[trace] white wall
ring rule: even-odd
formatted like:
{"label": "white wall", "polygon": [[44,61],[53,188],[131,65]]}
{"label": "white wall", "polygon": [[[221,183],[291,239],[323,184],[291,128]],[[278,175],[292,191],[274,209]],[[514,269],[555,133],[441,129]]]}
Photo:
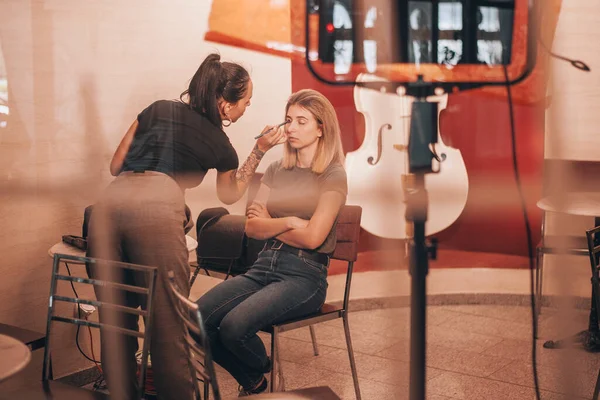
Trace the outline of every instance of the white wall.
{"label": "white wall", "polygon": [[[242,119],[227,131],[243,162],[255,142],[252,137],[266,124],[280,121],[285,102],[291,91],[290,61],[284,59],[204,41],[211,1],[128,0],[124,1],[81,2],[76,0],[53,0],[28,2],[20,0],[7,0],[2,3],[2,39],[12,105],[25,126],[6,140],[10,142],[29,141],[32,147],[41,151],[47,160],[53,159],[49,170],[40,171],[36,177],[55,184],[55,180],[85,179],[88,172],[83,168],[63,168],[53,164],[66,157],[73,159],[85,154],[84,162],[96,161],[101,179],[108,179],[108,161],[122,136],[139,111],[156,99],[178,97],[205,56],[212,51],[219,51],[223,59],[240,62],[250,70],[255,87],[252,105]],[[214,188],[214,175],[210,175],[202,188],[190,191],[190,197],[195,202],[203,195],[211,205]],[[39,152],[31,152],[29,160],[19,160],[28,164],[39,162]],[[40,143],[47,141],[62,145],[39,150]],[[280,154],[274,151],[267,158],[260,169]]]}
{"label": "white wall", "polygon": [[576,160],[600,161],[600,114],[598,106],[600,102],[600,54],[597,42],[600,35],[600,0],[563,0],[557,26],[553,49],[555,53],[574,59],[585,61],[592,72],[582,72],[564,61],[551,59],[552,70],[551,87],[548,94],[552,96],[552,103],[549,109],[545,148],[546,158]]}
{"label": "white wall", "polygon": [[[84,206],[93,203],[97,195],[112,178],[108,170],[109,161],[122,136],[141,110],[155,100],[177,98],[207,54],[217,49],[225,60],[239,61],[249,69],[254,83],[252,105],[240,121],[226,130],[243,162],[254,144],[253,138],[265,125],[280,122],[291,87],[291,66],[288,60],[203,41],[211,2],[202,0],[0,0],[0,38],[7,72],[11,117],[8,128],[0,130],[0,273],[0,321],[40,331],[44,331],[51,261],[46,251],[65,234],[80,234]],[[56,346],[70,349],[54,362],[58,377],[85,365],[74,349],[74,331],[63,330]],[[187,201],[196,216],[203,208],[220,205],[215,194],[215,173],[210,173],[201,187],[188,192]],[[260,167],[261,171],[281,154],[280,150],[268,154]],[[233,212],[243,212],[244,200],[229,208]]]}

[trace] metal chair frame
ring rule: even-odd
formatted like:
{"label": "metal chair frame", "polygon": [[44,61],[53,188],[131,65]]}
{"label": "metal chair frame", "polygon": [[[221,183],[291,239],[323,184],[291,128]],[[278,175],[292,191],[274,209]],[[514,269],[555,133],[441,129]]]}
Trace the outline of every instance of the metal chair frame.
{"label": "metal chair frame", "polygon": [[[199,309],[198,305],[184,296],[175,281],[173,272],[169,272],[169,278],[168,285],[175,307],[177,313],[181,320],[184,331],[184,339],[186,350],[188,354],[188,364],[193,381],[195,394],[197,399],[201,399],[199,382],[203,382],[203,392],[205,400],[209,398],[209,389],[212,388],[213,394],[215,400],[220,400],[221,398],[214,366],[210,349],[210,345]],[[195,338],[191,336],[194,334]]]}
{"label": "metal chair frame", "polygon": [[[143,339],[142,360],[138,383],[138,398],[142,399],[144,394],[150,342],[150,335],[152,323],[153,296],[157,277],[157,268],[128,263],[62,254],[54,254],[53,265],[50,287],[49,302],[46,326],[46,340],[43,364],[42,379],[45,385],[52,379],[50,362],[52,353],[50,343],[52,326],[56,322],[66,323],[93,328],[115,331],[125,335]],[[92,305],[98,309],[111,310],[139,316],[145,319],[145,329],[143,333],[118,326],[60,315],[55,307],[57,302],[73,303],[78,307],[83,304]],[[97,287],[111,288],[146,296],[145,309],[139,309],[105,301],[89,299],[57,294],[57,285],[58,281],[87,284]],[[109,268],[119,268],[131,270],[147,274],[147,286],[137,286],[103,280],[78,277],[59,273],[60,262],[85,265],[100,264]]]}

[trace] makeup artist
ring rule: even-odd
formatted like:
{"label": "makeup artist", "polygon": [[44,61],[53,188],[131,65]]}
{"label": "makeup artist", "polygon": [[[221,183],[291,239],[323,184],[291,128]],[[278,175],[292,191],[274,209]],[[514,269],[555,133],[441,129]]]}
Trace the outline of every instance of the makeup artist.
{"label": "makeup artist", "polygon": [[[181,325],[169,300],[165,282],[168,270],[172,270],[181,289],[189,292],[189,267],[184,228],[189,222],[185,210],[184,190],[199,185],[209,169],[217,169],[217,196],[223,203],[232,204],[242,197],[265,152],[286,139],[282,129],[267,126],[249,156],[240,167],[237,154],[223,129],[241,118],[251,101],[253,85],[248,73],[242,66],[229,62],[221,62],[219,54],[211,54],[202,63],[192,78],[188,88],[177,101],[160,100],[153,103],[139,114],[118,146],[110,165],[111,174],[117,177],[106,189],[94,208],[88,236],[88,256],[116,260],[158,267],[159,274],[155,292],[151,347],[151,355],[154,380],[159,399],[192,399],[193,391],[185,354]],[[112,399],[132,399],[137,391],[135,354],[138,340],[114,332],[102,331],[102,364]],[[131,329],[138,329],[138,316],[116,315],[100,310],[100,320],[119,318],[118,323]],[[144,299],[126,297],[117,291],[103,292],[96,296],[119,296],[118,301],[131,307],[142,306]],[[122,274],[116,278],[124,283],[135,285],[139,277]],[[91,275],[101,278],[108,271],[90,270]]]}

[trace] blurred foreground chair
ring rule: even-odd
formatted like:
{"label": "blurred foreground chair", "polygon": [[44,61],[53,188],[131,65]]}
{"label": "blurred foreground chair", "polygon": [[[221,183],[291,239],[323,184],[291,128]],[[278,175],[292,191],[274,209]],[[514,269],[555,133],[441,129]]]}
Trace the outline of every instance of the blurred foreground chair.
{"label": "blurred foreground chair", "polygon": [[[200,400],[202,392],[205,400],[209,398],[209,389],[212,388],[214,399],[219,400],[221,399],[208,339],[200,312],[197,304],[184,296],[175,281],[173,272],[169,272],[169,287],[172,299],[175,305],[176,311],[181,320],[185,333],[184,335],[186,350],[188,354],[188,363],[193,381],[196,399]],[[200,382],[202,382],[203,386],[201,391]]]}
{"label": "blurred foreground chair", "polygon": [[[53,399],[58,400],[93,400],[110,399],[108,395],[65,384],[52,380],[50,368],[50,362],[52,354],[52,329],[57,322],[98,329],[102,332],[109,331],[143,340],[142,360],[139,374],[137,399],[143,398],[148,359],[150,340],[151,317],[155,285],[157,274],[156,268],[134,264],[61,254],[56,253],[53,258],[53,267],[50,284],[50,291],[47,321],[45,350],[43,364],[42,381],[33,385],[0,395],[0,399],[39,400]],[[77,307],[84,305],[91,305],[104,312],[114,311],[144,317],[144,332],[127,329],[115,324],[100,323],[79,317],[73,318],[73,308],[60,303],[73,304]],[[145,307],[141,309],[129,307],[107,300],[101,301],[93,299],[80,298],[76,293],[74,283],[90,285],[96,288],[115,289],[125,293],[145,296]],[[107,268],[119,268],[126,271],[143,276],[144,285],[136,286],[108,280],[83,278],[71,275],[69,264]],[[74,296],[63,294],[57,294],[60,282],[70,283],[71,287],[63,286],[62,293],[71,293],[71,288]],[[62,262],[65,266],[68,274],[61,274],[59,270]]]}

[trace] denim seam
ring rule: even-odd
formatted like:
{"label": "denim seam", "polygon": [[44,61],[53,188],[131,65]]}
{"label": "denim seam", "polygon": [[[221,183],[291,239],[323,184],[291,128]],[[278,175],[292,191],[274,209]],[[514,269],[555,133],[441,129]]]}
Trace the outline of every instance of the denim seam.
{"label": "denim seam", "polygon": [[[318,292],[323,288],[319,285],[318,289],[313,292],[310,296],[303,301],[303,302],[292,305],[292,306],[285,309],[274,318],[272,320],[274,321],[286,313],[295,308],[298,308],[305,304],[315,297]],[[253,335],[251,334],[246,334],[242,339],[243,343],[244,342]],[[260,327],[257,331],[263,328],[265,327]],[[270,325],[274,324],[271,321]]]}
{"label": "denim seam", "polygon": [[256,290],[253,290],[247,291],[227,300],[219,305],[206,317],[205,322],[208,324],[209,319],[218,311],[225,306],[231,302],[245,296],[249,294],[253,294],[259,291],[260,289]]}

